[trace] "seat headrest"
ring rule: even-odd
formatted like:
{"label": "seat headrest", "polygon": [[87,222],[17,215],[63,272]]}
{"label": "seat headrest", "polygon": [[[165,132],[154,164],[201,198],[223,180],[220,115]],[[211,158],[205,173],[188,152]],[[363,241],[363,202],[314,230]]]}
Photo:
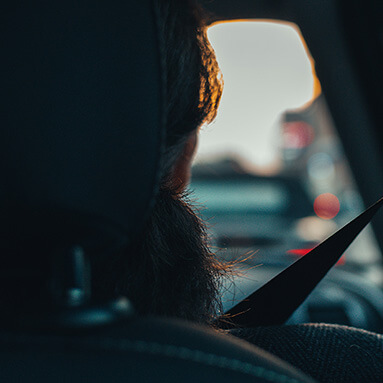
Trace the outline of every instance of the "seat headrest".
{"label": "seat headrest", "polygon": [[6,9],[2,8],[1,71],[0,183],[0,230],[7,235],[24,236],[64,232],[63,238],[72,230],[75,236],[82,236],[81,231],[103,233],[108,230],[120,240],[127,240],[137,234],[152,202],[158,176],[161,140],[161,73],[155,17],[149,0],[131,1],[84,1],[66,0],[34,2],[24,1],[8,2]]}

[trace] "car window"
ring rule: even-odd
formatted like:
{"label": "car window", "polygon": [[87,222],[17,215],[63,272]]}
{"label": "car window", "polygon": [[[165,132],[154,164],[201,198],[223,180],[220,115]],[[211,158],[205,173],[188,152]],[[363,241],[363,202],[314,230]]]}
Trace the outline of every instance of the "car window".
{"label": "car window", "polygon": [[[191,188],[198,203],[203,206],[201,213],[212,229],[214,243],[221,246],[228,243],[237,244],[233,256],[240,254],[239,248],[255,250],[263,263],[277,259],[285,259],[287,264],[306,252],[361,212],[364,207],[356,186],[315,72],[315,65],[297,26],[292,24],[267,21],[239,21],[213,25],[209,30],[209,37],[214,48],[222,71],[225,85],[221,104],[216,121],[212,124],[201,129],[199,148],[194,164]],[[380,273],[375,266],[381,263],[381,254],[371,229],[367,228],[347,251],[341,264],[365,273],[369,278],[381,283]],[[264,238],[275,239],[266,242]]]}

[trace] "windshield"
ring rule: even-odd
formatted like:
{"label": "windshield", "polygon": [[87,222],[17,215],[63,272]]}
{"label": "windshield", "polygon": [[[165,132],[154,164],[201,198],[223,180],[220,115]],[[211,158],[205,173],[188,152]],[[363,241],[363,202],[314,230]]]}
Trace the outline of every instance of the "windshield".
{"label": "windshield", "polygon": [[[199,203],[205,207],[201,213],[211,226],[214,244],[235,243],[237,256],[239,247],[257,251],[259,259],[286,259],[290,261],[306,252],[362,211],[364,207],[354,181],[318,80],[315,74],[315,64],[310,55],[298,28],[293,24],[270,22],[241,21],[217,24],[209,28],[209,37],[214,48],[222,71],[225,85],[221,104],[216,121],[212,124],[201,129],[199,148],[194,165],[192,183],[190,187]],[[352,267],[361,268],[381,262],[380,253],[371,229],[367,228],[347,251],[343,261]]]}

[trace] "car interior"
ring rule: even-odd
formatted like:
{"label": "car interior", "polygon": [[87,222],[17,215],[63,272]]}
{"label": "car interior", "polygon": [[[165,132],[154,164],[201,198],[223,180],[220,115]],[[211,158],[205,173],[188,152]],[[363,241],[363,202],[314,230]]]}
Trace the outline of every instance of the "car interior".
{"label": "car interior", "polygon": [[[383,332],[383,285],[382,246],[383,215],[380,211],[383,186],[383,155],[380,124],[383,80],[382,3],[378,0],[360,1],[201,0],[201,4],[208,12],[211,26],[241,20],[288,22],[298,26],[313,59],[322,92],[304,111],[286,113],[283,128],[293,129],[288,123],[302,120],[320,103],[333,121],[362,202],[356,210],[342,212],[342,220],[335,219],[332,233],[326,232],[328,237],[302,242],[291,242],[292,231],[272,233],[276,226],[266,215],[277,208],[284,226],[306,218],[313,203],[304,186],[283,175],[272,177],[250,174],[229,161],[214,167],[195,164],[191,186],[197,197],[204,200],[209,192],[221,198],[206,203],[207,220],[212,220],[212,245],[227,249],[224,256],[231,260],[246,250],[261,249],[259,257],[249,258],[238,264],[250,273],[237,276],[236,288],[228,287],[221,293],[227,316],[217,316],[214,329],[177,319],[137,315],[128,296],[105,302],[92,301],[89,258],[96,255],[107,258],[112,252],[129,244],[141,231],[153,205],[158,187],[160,154],[164,145],[164,71],[157,19],[151,0],[135,2],[70,2],[10,2],[2,11],[2,71],[0,197],[2,266],[1,271],[1,379],[5,382],[153,382],[314,382],[312,378],[279,357],[247,342],[226,334],[227,329],[315,322],[344,324],[379,333]],[[344,261],[340,256],[372,219],[370,236],[374,238],[377,256],[364,262],[362,254]],[[235,222],[228,228],[221,223],[231,214],[238,216],[238,211],[246,211],[238,220],[249,229],[238,233]],[[256,216],[264,220],[265,226],[256,232],[250,230]],[[273,198],[281,189],[288,197],[283,206]],[[282,257],[278,246],[285,241],[289,257]],[[251,197],[257,192],[270,198],[260,201]],[[254,315],[253,307],[264,307],[263,313]],[[238,190],[243,195],[236,199],[233,193]]]}

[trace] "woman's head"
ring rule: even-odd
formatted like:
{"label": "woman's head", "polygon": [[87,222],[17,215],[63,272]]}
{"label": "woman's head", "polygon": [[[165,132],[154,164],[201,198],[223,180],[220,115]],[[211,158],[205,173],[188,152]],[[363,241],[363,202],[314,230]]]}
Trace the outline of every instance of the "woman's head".
{"label": "woman's head", "polygon": [[130,298],[139,313],[175,316],[202,322],[208,322],[220,307],[217,297],[217,287],[223,268],[210,251],[207,245],[204,226],[194,212],[182,191],[187,181],[191,161],[196,143],[196,133],[201,124],[209,122],[215,117],[222,91],[222,83],[219,77],[219,70],[214,53],[206,37],[206,28],[200,8],[191,0],[155,0],[155,6],[164,63],[166,80],[166,144],[162,154],[160,191],[157,196],[156,202],[143,234],[134,245],[114,258],[112,262],[98,266],[94,283],[94,291],[99,297],[120,294]]}

